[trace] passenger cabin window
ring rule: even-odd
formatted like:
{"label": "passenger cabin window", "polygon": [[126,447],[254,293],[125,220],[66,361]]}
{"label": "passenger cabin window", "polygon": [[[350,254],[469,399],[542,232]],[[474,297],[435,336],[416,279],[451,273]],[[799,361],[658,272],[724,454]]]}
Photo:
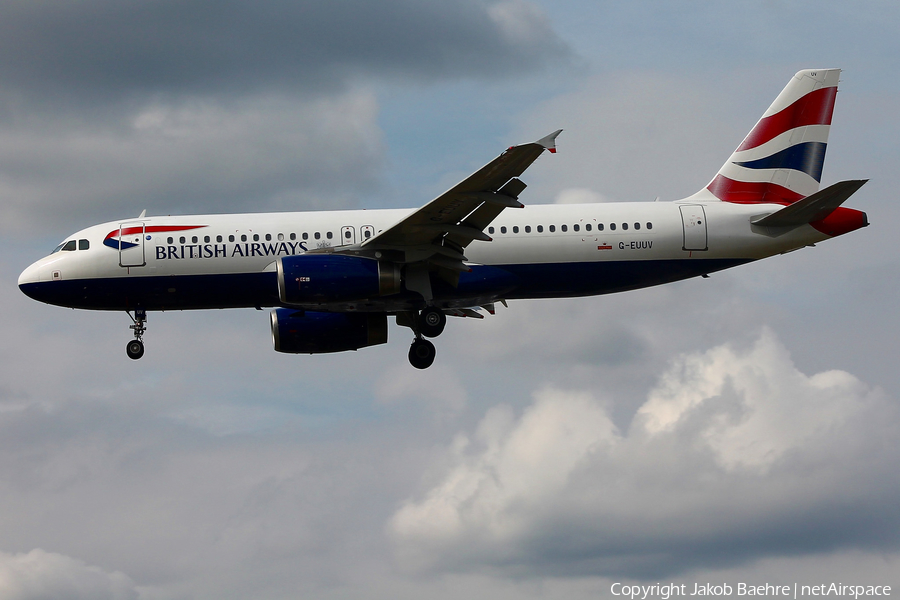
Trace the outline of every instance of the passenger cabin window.
{"label": "passenger cabin window", "polygon": [[634,229],[636,230],[640,230],[641,226],[639,222],[635,222],[634,225]]}
{"label": "passenger cabin window", "polygon": [[524,231],[525,229],[525,233],[530,233],[531,231],[531,226],[525,226]]}
{"label": "passenger cabin window", "polygon": [[538,233],[542,233],[543,231],[543,227],[542,225],[538,225],[537,227],[537,231]]}
{"label": "passenger cabin window", "polygon": [[246,242],[247,240],[247,236],[246,234],[242,234],[241,236],[241,240],[242,242]]}
{"label": "passenger cabin window", "polygon": [[180,243],[183,244],[186,242],[186,238],[183,236],[182,236],[178,239],[180,239]]}
{"label": "passenger cabin window", "polygon": [[209,243],[211,240],[210,236],[206,235],[208,236],[204,236],[204,243]]}
{"label": "passenger cabin window", "polygon": [[646,224],[646,228],[649,230],[652,229],[652,224],[651,222],[647,222]]}
{"label": "passenger cabin window", "polygon": [[229,242],[234,242],[235,240],[235,236],[230,234],[228,238]]}
{"label": "passenger cabin window", "polygon": [[562,232],[566,232],[567,230],[567,225],[563,224],[562,226],[561,224],[561,230]]}
{"label": "passenger cabin window", "polygon": [[221,235],[217,235],[216,237],[216,241],[217,243],[221,243],[223,240],[223,236]]}
{"label": "passenger cabin window", "polygon": [[624,230],[628,230],[628,223],[622,223],[622,229]]}
{"label": "passenger cabin window", "polygon": [[90,246],[89,240],[85,239],[82,239],[78,241],[78,246],[79,250],[88,250]]}
{"label": "passenger cabin window", "polygon": [[198,238],[197,236],[193,236],[192,239],[192,243],[196,244],[198,242]]}
{"label": "passenger cabin window", "polygon": [[348,229],[346,232],[345,230],[345,237],[346,239],[350,239],[351,237],[351,233]]}
{"label": "passenger cabin window", "polygon": [[505,226],[501,226],[500,230],[502,234],[508,233],[507,232],[507,227]]}
{"label": "passenger cabin window", "polygon": [[259,234],[253,234],[253,241],[259,241]]}
{"label": "passenger cabin window", "polygon": [[283,241],[284,239],[284,235],[283,233],[279,233],[277,236],[278,241]]}
{"label": "passenger cabin window", "polygon": [[555,232],[555,227],[554,225],[550,225],[549,227],[549,231],[551,232]]}
{"label": "passenger cabin window", "polygon": [[517,226],[513,226],[513,233],[519,233],[519,227]]}
{"label": "passenger cabin window", "polygon": [[309,237],[307,232],[305,232],[302,234],[302,238],[303,240],[307,240],[308,238]]}
{"label": "passenger cabin window", "polygon": [[371,231],[367,229],[367,230],[364,231],[364,237],[367,239],[371,237],[372,233]]}
{"label": "passenger cabin window", "polygon": [[167,243],[169,244],[173,244],[174,242],[174,238],[172,237],[168,237],[167,239]]}
{"label": "passenger cabin window", "polygon": [[333,233],[329,231],[326,234],[327,239],[332,239],[333,237]]}
{"label": "passenger cabin window", "polygon": [[488,230],[490,234],[494,234],[495,233],[495,229],[492,225]]}
{"label": "passenger cabin window", "polygon": [[74,240],[69,240],[71,241],[67,241],[62,247],[61,250],[64,251],[75,251],[76,249],[76,241]]}
{"label": "passenger cabin window", "polygon": [[615,223],[611,223],[610,226],[610,230],[614,230],[613,231],[616,229],[616,225]]}
{"label": "passenger cabin window", "polygon": [[270,233],[269,235],[268,232],[265,236],[265,240],[267,241],[271,241],[272,237]]}
{"label": "passenger cabin window", "polygon": [[592,228],[592,226],[590,223],[586,223],[588,224],[585,224],[585,230],[589,232]]}
{"label": "passenger cabin window", "polygon": [[578,232],[580,229],[580,225],[578,224],[574,224],[573,227],[573,231]]}
{"label": "passenger cabin window", "polygon": [[291,233],[289,237],[290,240],[292,241],[296,240],[296,233]]}
{"label": "passenger cabin window", "polygon": [[318,240],[319,238],[320,240],[321,236],[320,232],[315,232],[314,234],[314,238]]}
{"label": "passenger cabin window", "polygon": [[597,227],[598,231],[603,231],[605,226],[602,223],[597,225],[599,226]]}

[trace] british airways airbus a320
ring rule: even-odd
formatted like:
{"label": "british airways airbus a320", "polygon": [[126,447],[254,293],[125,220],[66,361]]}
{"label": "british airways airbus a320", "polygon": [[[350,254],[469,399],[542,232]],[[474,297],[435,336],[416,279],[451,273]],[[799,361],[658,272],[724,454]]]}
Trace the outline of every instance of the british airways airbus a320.
{"label": "british airways airbus a320", "polygon": [[134,338],[126,345],[129,358],[141,358],[148,311],[252,307],[271,307],[271,329],[276,352],[311,354],[354,350],[387,342],[389,315],[414,333],[408,360],[420,370],[432,365],[436,351],[430,340],[443,332],[447,316],[481,317],[480,308],[492,313],[495,303],[514,299],[572,297],[620,292],[695,277],[808,246],[868,225],[865,213],[841,206],[866,180],[843,181],[818,190],[841,70],[825,69],[797,72],[710,183],[696,194],[675,202],[522,206],[518,198],[526,186],[518,177],[546,150],[554,153],[557,131],[536,142],[512,147],[475,173],[418,210],[382,210],[140,217],[109,222],[73,233],[48,256],[29,266],[18,279],[20,290],[41,302],[72,308],[125,311],[131,316]]}

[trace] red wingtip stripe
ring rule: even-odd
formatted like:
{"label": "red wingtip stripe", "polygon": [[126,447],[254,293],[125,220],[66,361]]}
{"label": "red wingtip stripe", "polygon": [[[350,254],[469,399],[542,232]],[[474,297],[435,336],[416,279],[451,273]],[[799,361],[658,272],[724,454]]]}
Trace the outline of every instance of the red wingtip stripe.
{"label": "red wingtip stripe", "polygon": [[779,112],[761,119],[736,150],[741,151],[759,146],[785,132],[798,127],[812,125],[831,125],[834,106],[837,91],[837,87],[828,87],[810,92]]}

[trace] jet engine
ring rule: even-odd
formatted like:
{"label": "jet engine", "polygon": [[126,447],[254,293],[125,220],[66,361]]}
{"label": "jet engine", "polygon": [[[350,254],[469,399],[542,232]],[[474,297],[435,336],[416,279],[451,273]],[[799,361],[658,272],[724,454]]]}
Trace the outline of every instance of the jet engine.
{"label": "jet engine", "polygon": [[310,254],[284,257],[276,262],[279,297],[282,303],[299,305],[351,301],[393,294],[401,292],[401,275],[399,265],[367,258],[339,255]]}
{"label": "jet engine", "polygon": [[279,308],[271,311],[271,326],[274,345],[274,349],[279,352],[299,354],[304,353],[314,354],[356,350],[363,347],[387,343],[387,315],[383,313],[334,313],[311,311],[301,311],[285,308]]}

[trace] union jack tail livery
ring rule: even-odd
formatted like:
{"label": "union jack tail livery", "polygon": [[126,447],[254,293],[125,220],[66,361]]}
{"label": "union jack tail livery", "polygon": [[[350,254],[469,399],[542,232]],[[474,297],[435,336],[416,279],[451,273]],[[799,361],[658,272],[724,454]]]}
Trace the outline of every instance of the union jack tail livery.
{"label": "union jack tail livery", "polygon": [[719,200],[743,204],[772,203],[789,205],[818,191],[841,69],[812,69],[798,72],[790,81],[706,188]]}

